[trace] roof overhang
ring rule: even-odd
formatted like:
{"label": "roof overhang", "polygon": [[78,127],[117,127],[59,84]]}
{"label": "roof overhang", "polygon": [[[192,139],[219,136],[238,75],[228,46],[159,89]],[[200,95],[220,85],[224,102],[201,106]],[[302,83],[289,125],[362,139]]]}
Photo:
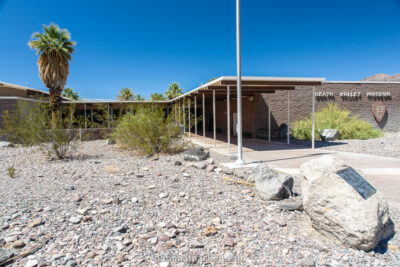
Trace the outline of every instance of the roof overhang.
{"label": "roof overhang", "polygon": [[[275,91],[284,90],[294,90],[296,86],[307,85],[320,85],[325,82],[325,78],[309,78],[287,77],[259,77],[243,76],[241,79],[242,96],[252,95],[259,93],[275,93]],[[219,96],[222,95],[226,95],[228,87],[230,88],[230,93],[234,98],[237,88],[237,76],[223,76],[198,87],[172,100],[177,101],[181,98],[205,95],[215,94]]]}

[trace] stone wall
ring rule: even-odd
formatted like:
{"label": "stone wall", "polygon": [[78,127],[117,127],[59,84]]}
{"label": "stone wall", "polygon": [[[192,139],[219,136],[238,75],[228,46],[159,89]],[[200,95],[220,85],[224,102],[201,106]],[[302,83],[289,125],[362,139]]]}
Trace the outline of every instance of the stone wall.
{"label": "stone wall", "polygon": [[[391,132],[400,131],[400,83],[334,83],[330,82],[316,87],[316,111],[330,103],[337,103],[340,107],[348,109],[370,123],[376,128]],[[254,104],[255,122],[255,129],[268,129],[268,107],[271,107],[271,128],[272,136],[276,135],[279,125],[288,123],[288,95],[287,91],[278,91],[274,94],[260,94],[255,96]],[[310,115],[312,111],[312,86],[298,86],[295,91],[290,91],[289,97],[290,101],[290,123],[302,119]],[[385,104],[387,112],[381,122],[377,123],[372,112],[372,104],[376,101],[381,101]],[[368,92],[385,94],[390,91],[390,97],[386,96],[367,96]]]}

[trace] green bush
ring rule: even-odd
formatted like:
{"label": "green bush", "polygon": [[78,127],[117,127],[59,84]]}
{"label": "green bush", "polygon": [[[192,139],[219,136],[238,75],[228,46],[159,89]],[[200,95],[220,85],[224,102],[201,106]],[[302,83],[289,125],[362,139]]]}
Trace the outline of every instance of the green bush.
{"label": "green bush", "polygon": [[[328,106],[321,109],[315,113],[315,138],[319,140],[320,138],[319,132],[325,129],[336,129],[339,133],[339,139],[368,139],[380,137],[382,132],[373,128],[369,123],[361,119],[356,115],[352,115],[350,111],[345,109],[341,109],[335,104],[329,104]],[[312,115],[309,117],[295,122],[292,131],[293,137],[304,140],[312,140]]]}
{"label": "green bush", "polygon": [[12,143],[21,144],[25,146],[29,146],[40,145],[41,147],[49,156],[53,154],[60,158],[64,158],[68,152],[74,148],[77,140],[77,135],[72,129],[74,119],[72,115],[74,107],[64,108],[62,115],[58,116],[56,120],[52,121],[50,109],[47,103],[19,101],[16,106],[15,110],[11,112],[6,111],[3,115],[3,127],[0,131],[0,134]]}
{"label": "green bush", "polygon": [[180,130],[174,121],[174,114],[172,113],[167,116],[161,107],[154,105],[146,105],[144,104],[137,107],[134,111],[126,113],[122,118],[118,125],[113,132],[112,136],[122,148],[134,149],[143,154],[149,155],[162,152],[167,153],[173,152],[181,148],[181,142],[179,142],[181,135]]}

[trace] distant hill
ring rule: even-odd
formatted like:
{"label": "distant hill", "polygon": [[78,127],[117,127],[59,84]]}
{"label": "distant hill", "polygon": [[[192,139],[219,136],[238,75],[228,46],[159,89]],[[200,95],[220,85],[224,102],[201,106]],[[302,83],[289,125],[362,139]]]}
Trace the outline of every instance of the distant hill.
{"label": "distant hill", "polygon": [[395,75],[390,75],[382,73],[378,73],[378,74],[373,75],[366,78],[361,81],[377,81],[394,82],[400,82],[400,73],[394,74]]}

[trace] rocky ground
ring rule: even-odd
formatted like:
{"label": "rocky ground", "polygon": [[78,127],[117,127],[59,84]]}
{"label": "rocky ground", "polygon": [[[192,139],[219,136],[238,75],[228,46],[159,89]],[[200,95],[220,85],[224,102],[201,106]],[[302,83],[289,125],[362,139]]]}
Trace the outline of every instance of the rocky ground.
{"label": "rocky ground", "polygon": [[[0,258],[9,253],[18,254],[40,246],[29,255],[15,261],[11,266],[185,266],[191,264],[207,266],[315,266],[400,266],[400,238],[396,235],[389,241],[386,251],[384,246],[369,253],[344,247],[325,238],[310,228],[307,215],[300,211],[281,211],[277,202],[264,202],[257,195],[254,188],[225,181],[226,174],[209,161],[193,166],[179,155],[144,158],[119,149],[114,145],[106,145],[104,141],[82,142],[73,158],[62,160],[47,160],[37,148],[0,148]],[[391,215],[396,225],[400,220],[399,210],[391,209]],[[15,169],[15,178],[9,177],[7,169],[12,165]],[[246,177],[249,173],[237,172],[238,176]]]}
{"label": "rocky ground", "polygon": [[[385,133],[384,136],[379,138],[366,140],[342,140],[331,142],[324,142],[316,141],[316,147],[321,148],[338,151],[339,151],[368,154],[373,155],[387,157],[400,158],[400,132],[396,133]],[[292,140],[294,144],[304,145],[310,148],[311,144],[309,141]]]}

